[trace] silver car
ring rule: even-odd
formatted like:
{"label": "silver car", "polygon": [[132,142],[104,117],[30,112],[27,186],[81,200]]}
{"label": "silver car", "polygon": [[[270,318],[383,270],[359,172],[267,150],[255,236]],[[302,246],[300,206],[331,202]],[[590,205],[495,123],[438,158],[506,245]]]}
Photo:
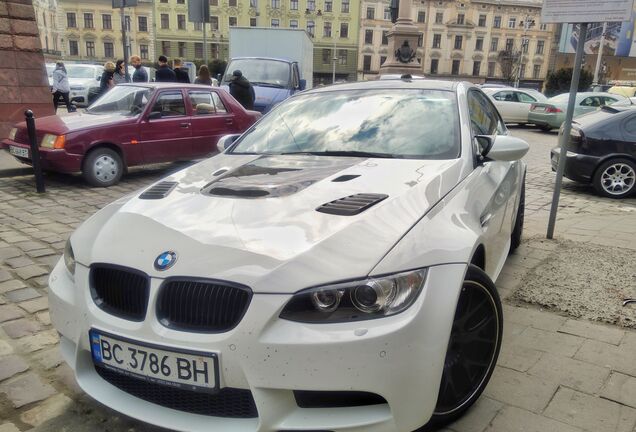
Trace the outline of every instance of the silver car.
{"label": "silver car", "polygon": [[547,101],[547,97],[535,90],[529,89],[521,89],[508,87],[506,88],[484,88],[483,91],[489,96],[501,115],[505,123],[510,123],[525,124],[529,123],[528,116],[530,109],[533,103]]}

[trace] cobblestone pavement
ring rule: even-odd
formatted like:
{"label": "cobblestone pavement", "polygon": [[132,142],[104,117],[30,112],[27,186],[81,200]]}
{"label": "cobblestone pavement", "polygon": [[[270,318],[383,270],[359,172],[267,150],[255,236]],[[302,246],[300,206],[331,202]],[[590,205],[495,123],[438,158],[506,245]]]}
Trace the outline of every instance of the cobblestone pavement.
{"label": "cobblestone pavement", "polygon": [[[523,245],[508,261],[497,283],[504,299],[505,332],[499,364],[484,394],[467,415],[447,428],[445,432],[636,432],[636,332],[567,317],[536,308],[516,305],[509,298],[525,274],[549,256],[556,243],[544,240],[554,178],[549,165],[549,150],[556,142],[556,135],[518,127],[512,133],[529,141],[532,149],[528,155],[526,226]],[[170,164],[134,170],[119,185],[106,189],[89,188],[78,176],[51,175],[47,179],[47,194],[35,194],[32,177],[13,177],[0,179],[0,432],[33,431],[160,431],[112,411],[83,394],[76,384],[69,369],[62,361],[57,348],[58,336],[50,324],[47,299],[47,274],[59,258],[68,235],[85,219],[107,203],[144,186],[183,165]],[[595,196],[591,188],[565,180],[556,229],[557,238],[571,240],[574,247],[584,248],[589,243],[636,250],[636,199],[616,201]],[[634,265],[634,259],[627,258],[626,265]]]}

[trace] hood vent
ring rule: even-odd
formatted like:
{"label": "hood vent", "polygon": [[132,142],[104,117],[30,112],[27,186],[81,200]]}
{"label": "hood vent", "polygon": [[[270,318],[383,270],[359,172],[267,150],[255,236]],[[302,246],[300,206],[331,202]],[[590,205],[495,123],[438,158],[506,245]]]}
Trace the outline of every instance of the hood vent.
{"label": "hood vent", "polygon": [[346,216],[350,216],[359,214],[388,197],[386,194],[357,194],[346,197],[324,204],[316,209],[317,211],[329,214]]}
{"label": "hood vent", "polygon": [[361,175],[342,175],[332,180],[332,182],[344,182],[352,180],[360,176]]}
{"label": "hood vent", "polygon": [[139,199],[146,199],[151,200],[164,198],[169,195],[176,186],[177,186],[178,182],[164,181],[153,186],[142,193],[139,197]]}

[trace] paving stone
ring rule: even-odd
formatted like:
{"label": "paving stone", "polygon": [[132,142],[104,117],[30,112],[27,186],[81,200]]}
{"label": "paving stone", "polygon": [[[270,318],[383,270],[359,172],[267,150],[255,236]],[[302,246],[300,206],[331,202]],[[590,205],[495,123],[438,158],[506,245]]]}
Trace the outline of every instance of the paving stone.
{"label": "paving stone", "polygon": [[31,279],[29,282],[34,284],[36,286],[41,288],[45,288],[48,287],[49,274],[46,275],[42,276]]}
{"label": "paving stone", "polygon": [[4,248],[0,248],[0,261],[4,261],[7,259],[17,257],[21,255],[22,253],[20,250],[12,246],[11,246]]}
{"label": "paving stone", "polygon": [[34,264],[32,260],[24,256],[18,256],[18,257],[7,259],[5,262],[6,264],[15,269],[25,267]]}
{"label": "paving stone", "polygon": [[15,245],[23,251],[25,252],[40,249],[44,246],[43,245],[37,242],[32,241],[28,241],[26,242],[16,243]]}
{"label": "paving stone", "polygon": [[592,340],[586,340],[574,357],[575,359],[591,363],[633,376],[636,376],[636,346],[628,344],[622,344],[618,347],[614,345]]}
{"label": "paving stone", "polygon": [[60,351],[59,347],[56,347],[43,351],[37,354],[33,357],[45,370],[49,370],[54,368],[58,366],[64,362],[63,358]]}
{"label": "paving stone", "polygon": [[501,349],[498,360],[498,365],[511,369],[512,369],[522,372],[526,372],[540,359],[544,352],[538,351],[533,349],[515,345],[511,343],[506,343],[506,339],[504,337],[504,343]]}
{"label": "paving stone", "polygon": [[13,349],[9,343],[5,341],[1,340],[0,341],[0,357],[13,353]]}
{"label": "paving stone", "polygon": [[588,363],[583,362],[567,357],[559,356],[549,353],[545,353],[541,359],[528,371],[529,374],[537,376],[549,381],[584,392],[592,394],[596,393],[601,387],[610,374],[610,369]]}
{"label": "paving stone", "polygon": [[617,345],[619,344],[625,335],[625,331],[618,328],[606,325],[595,324],[580,320],[568,319],[565,323],[559,330],[559,332],[570,334],[586,338]]}
{"label": "paving stone", "polygon": [[12,423],[5,423],[1,425],[0,426],[0,432],[20,432],[20,430]]}
{"label": "paving stone", "polygon": [[0,393],[5,393],[15,409],[31,403],[43,400],[57,393],[55,389],[46,383],[43,383],[39,377],[33,373],[29,373],[12,381],[5,382],[0,385]]}
{"label": "paving stone", "polygon": [[10,338],[15,339],[34,334],[40,331],[42,327],[40,323],[34,320],[28,319],[19,319],[17,320],[11,321],[3,325],[2,327],[5,332]]}
{"label": "paving stone", "polygon": [[552,419],[547,418],[531,412],[512,406],[506,406],[499,412],[485,432],[582,432],[582,430]]}
{"label": "paving stone", "polygon": [[37,265],[32,265],[23,267],[16,269],[16,272],[19,277],[24,280],[27,280],[31,278],[48,274],[48,271],[44,268]]}
{"label": "paving stone", "polygon": [[607,400],[592,396],[567,388],[561,387],[544,412],[545,416],[591,432],[606,431],[631,432],[636,422],[636,410]]}
{"label": "paving stone", "polygon": [[546,312],[532,309],[529,309],[504,305],[504,322],[511,322],[548,331],[557,331],[566,322],[566,318]]}
{"label": "paving stone", "polygon": [[32,288],[22,288],[24,289],[13,290],[9,292],[5,293],[5,297],[12,302],[17,303],[28,300],[31,300],[35,298],[41,297],[41,294],[36,290]]}
{"label": "paving stone", "polygon": [[636,378],[616,372],[613,372],[600,393],[601,397],[635,408],[636,408]]}
{"label": "paving stone", "polygon": [[40,312],[36,314],[36,318],[44,325],[47,326],[51,325],[51,321],[49,311],[44,311],[46,312]]}
{"label": "paving stone", "polygon": [[10,378],[15,375],[19,373],[23,372],[29,369],[29,366],[21,359],[23,358],[13,355],[0,358],[0,381]]}
{"label": "paving stone", "polygon": [[71,408],[73,401],[63,394],[59,394],[50,398],[33,408],[23,413],[20,417],[20,420],[24,423],[36,427],[65,413]]}
{"label": "paving stone", "polygon": [[26,287],[26,285],[21,281],[15,279],[0,283],[0,293],[5,293],[14,290]]}
{"label": "paving stone", "polygon": [[60,382],[69,390],[73,393],[79,395],[84,394],[83,390],[78,386],[73,370],[65,363],[61,363],[55,370],[54,374],[56,382]]}
{"label": "paving stone", "polygon": [[10,305],[6,305],[0,306],[0,323],[12,320],[23,317],[24,314],[17,306],[9,304]]}
{"label": "paving stone", "polygon": [[41,297],[39,298],[19,303],[19,307],[30,313],[34,313],[48,309],[48,297]]}
{"label": "paving stone", "polygon": [[484,395],[501,402],[536,412],[539,412],[546,407],[558,387],[558,384],[549,382],[540,378],[506,368],[497,367],[494,372],[490,381],[484,392]]}
{"label": "paving stone", "polygon": [[56,330],[49,330],[31,336],[27,336],[17,340],[17,342],[21,349],[27,352],[33,352],[38,351],[44,348],[57,343],[59,341],[59,337]]}
{"label": "paving stone", "polygon": [[0,282],[4,282],[8,280],[12,279],[12,278],[11,274],[7,271],[2,269],[0,269]]}
{"label": "paving stone", "polygon": [[45,256],[54,255],[57,253],[55,250],[49,248],[45,248],[43,249],[39,249],[31,251],[28,251],[27,254],[28,255],[33,258],[36,258]]}
{"label": "paving stone", "polygon": [[487,427],[498,412],[503,406],[501,403],[492,399],[482,396],[477,401],[461,418],[453,423],[450,427],[457,432],[481,432]]}

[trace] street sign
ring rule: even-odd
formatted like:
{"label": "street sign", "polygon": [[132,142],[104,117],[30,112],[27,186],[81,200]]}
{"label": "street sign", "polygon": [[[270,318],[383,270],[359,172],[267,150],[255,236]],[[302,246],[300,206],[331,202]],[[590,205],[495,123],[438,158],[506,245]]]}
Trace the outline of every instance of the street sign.
{"label": "street sign", "polygon": [[188,0],[188,21],[196,23],[210,23],[210,11],[209,0]]}
{"label": "street sign", "polygon": [[122,7],[133,7],[138,5],[138,0],[112,0],[112,7],[115,8],[121,8],[122,6],[122,2],[124,3]]}
{"label": "street sign", "polygon": [[544,0],[541,19],[542,23],[579,23],[602,22],[614,22],[629,21],[631,18],[634,4],[634,0]]}

